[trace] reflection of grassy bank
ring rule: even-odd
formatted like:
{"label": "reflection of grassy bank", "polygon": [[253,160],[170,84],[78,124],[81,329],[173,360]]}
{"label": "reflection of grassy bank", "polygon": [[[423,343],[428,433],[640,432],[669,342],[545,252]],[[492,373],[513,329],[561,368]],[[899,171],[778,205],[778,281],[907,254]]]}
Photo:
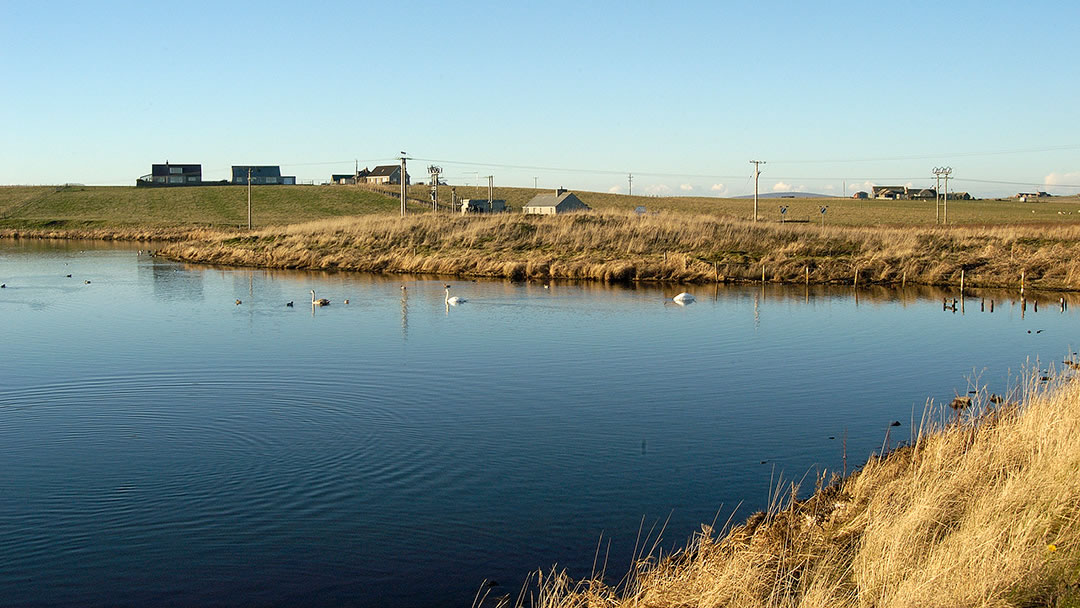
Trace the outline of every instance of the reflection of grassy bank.
{"label": "reflection of grassy bank", "polygon": [[570,607],[797,606],[809,607],[866,606],[1073,606],[1080,604],[1080,413],[1080,382],[1071,380],[1050,391],[1030,393],[1023,406],[1004,404],[980,417],[924,431],[912,447],[901,448],[883,459],[871,459],[860,471],[821,490],[807,500],[781,503],[718,537],[707,527],[686,549],[664,558],[642,560],[629,580],[614,588],[597,581],[573,583],[557,572],[542,575],[537,605],[552,608]]}
{"label": "reflection of grassy bank", "polygon": [[166,254],[187,261],[288,268],[341,269],[383,272],[429,273],[537,279],[559,278],[619,281],[761,281],[763,268],[768,282],[852,284],[858,272],[859,284],[959,284],[963,270],[966,286],[1019,287],[1021,271],[1025,273],[1028,288],[1080,289],[1080,226],[1035,227],[849,228],[753,223],[701,215],[664,214],[641,217],[626,213],[611,212],[545,217],[510,215],[479,217],[417,215],[404,218],[374,215],[260,230],[249,236],[219,237],[168,247]]}

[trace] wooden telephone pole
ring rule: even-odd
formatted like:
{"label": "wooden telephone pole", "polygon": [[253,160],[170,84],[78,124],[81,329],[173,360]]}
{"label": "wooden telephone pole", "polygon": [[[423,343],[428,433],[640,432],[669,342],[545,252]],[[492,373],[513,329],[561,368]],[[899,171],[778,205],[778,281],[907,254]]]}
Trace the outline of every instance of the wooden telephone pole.
{"label": "wooden telephone pole", "polygon": [[758,180],[760,173],[760,165],[767,163],[765,161],[751,160],[749,162],[755,165],[754,181],[755,185],[754,196],[754,209],[753,220],[755,223],[758,219]]}

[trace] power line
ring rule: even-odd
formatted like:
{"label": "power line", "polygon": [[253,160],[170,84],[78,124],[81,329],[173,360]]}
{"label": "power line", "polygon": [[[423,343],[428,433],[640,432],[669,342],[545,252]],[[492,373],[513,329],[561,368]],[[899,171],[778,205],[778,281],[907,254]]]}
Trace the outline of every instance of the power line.
{"label": "power line", "polygon": [[896,161],[907,160],[925,160],[946,157],[967,157],[992,156],[1075,150],[1080,149],[1080,145],[1070,144],[1066,145],[1019,149],[988,151],[954,152],[920,155],[839,159],[801,159],[773,161],[774,163],[801,164],[843,163]]}

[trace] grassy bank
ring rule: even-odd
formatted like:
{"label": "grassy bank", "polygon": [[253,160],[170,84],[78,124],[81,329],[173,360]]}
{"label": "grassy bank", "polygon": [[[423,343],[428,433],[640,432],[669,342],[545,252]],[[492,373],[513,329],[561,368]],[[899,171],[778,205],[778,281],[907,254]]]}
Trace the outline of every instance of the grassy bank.
{"label": "grassy bank", "polygon": [[797,224],[756,223],[692,214],[639,215],[610,212],[548,217],[512,215],[480,217],[417,215],[405,218],[377,215],[316,222],[171,245],[164,254],[185,261],[249,266],[446,274],[534,279],[563,278],[614,281],[668,281],[699,282],[761,280],[763,267],[768,282],[854,283],[857,272],[859,284],[959,284],[962,272],[966,286],[1018,287],[1022,271],[1028,288],[1080,289],[1080,226],[905,228],[881,227],[846,228]]}
{"label": "grassy bank", "polygon": [[[1074,378],[1050,390],[1030,392],[1022,406],[1003,404],[980,416],[966,415],[954,423],[951,412],[942,426],[925,425],[916,441],[882,459],[871,459],[862,470],[819,490],[808,500],[780,502],[719,537],[707,526],[682,550],[668,557],[648,556],[622,584],[611,586],[599,580],[573,582],[559,572],[544,573],[532,587],[533,605],[545,608],[730,606],[749,607],[859,607],[892,606],[992,607],[1080,606],[1080,384]],[[992,405],[984,395],[971,409]]]}
{"label": "grassy bank", "polygon": [[[119,236],[129,232],[201,228],[235,229],[247,223],[247,186],[184,187],[172,188],[99,187],[72,186],[62,187],[33,187],[9,186],[0,188],[0,230],[13,231],[83,231],[114,232]],[[251,188],[254,225],[279,225],[325,218],[371,213],[387,213],[398,209],[397,202],[383,195],[359,189],[310,186],[261,186]]]}
{"label": "grassy bank", "polygon": [[[138,228],[193,227],[234,229],[247,223],[247,188],[243,186],[186,187],[178,188],[0,186],[0,230],[129,229]],[[394,187],[375,192],[354,186],[258,186],[253,188],[253,218],[257,228],[358,215],[396,213],[399,207]],[[820,206],[827,205],[826,226],[932,226],[936,223],[934,202],[838,199],[763,199],[759,205],[760,220],[772,223],[780,220],[779,206],[787,206],[786,220],[820,224]],[[949,206],[950,222],[957,225],[1040,224],[1053,225],[1080,224],[1080,197],[1055,197],[1039,203],[1022,203],[1012,200],[952,201]],[[752,200],[703,197],[653,197],[577,191],[577,196],[598,211],[622,212],[643,206],[651,213],[705,215],[735,219],[752,219]],[[494,197],[505,199],[515,212],[540,191],[527,188],[495,188]],[[429,209],[429,188],[425,186],[409,187],[410,213],[426,213]],[[457,197],[487,198],[487,187],[456,186]],[[450,208],[451,188],[441,187],[440,200],[443,210]]]}

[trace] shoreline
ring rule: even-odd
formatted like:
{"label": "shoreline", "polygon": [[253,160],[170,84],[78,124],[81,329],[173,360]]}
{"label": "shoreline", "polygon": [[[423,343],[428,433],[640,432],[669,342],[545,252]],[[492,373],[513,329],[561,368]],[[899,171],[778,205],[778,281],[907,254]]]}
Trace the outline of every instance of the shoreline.
{"label": "shoreline", "polygon": [[1075,569],[1080,557],[1080,526],[1076,517],[1080,488],[1076,475],[1080,420],[1080,378],[1065,373],[1042,385],[1031,380],[1005,402],[981,393],[953,414],[942,403],[925,411],[914,441],[874,456],[850,474],[816,478],[814,493],[798,500],[798,482],[778,481],[769,509],[717,530],[708,525],[668,555],[650,552],[637,558],[633,567],[616,585],[598,578],[575,581],[557,567],[533,572],[523,588],[547,608],[718,605],[831,607],[877,605],[976,606],[1073,606],[1080,603],[1080,580]]}
{"label": "shoreline", "polygon": [[510,216],[467,217],[444,215],[389,216],[371,215],[264,228],[250,232],[191,226],[156,227],[0,230],[0,238],[115,240],[164,243],[159,254],[183,262],[245,267],[432,275],[519,280],[590,280],[614,283],[634,283],[835,285],[904,287],[908,284],[952,288],[999,288],[1067,292],[1080,291],[1080,226],[965,226],[922,228],[866,227],[819,227],[794,224],[758,223],[727,218],[670,214],[642,217],[612,211],[560,216]]}

